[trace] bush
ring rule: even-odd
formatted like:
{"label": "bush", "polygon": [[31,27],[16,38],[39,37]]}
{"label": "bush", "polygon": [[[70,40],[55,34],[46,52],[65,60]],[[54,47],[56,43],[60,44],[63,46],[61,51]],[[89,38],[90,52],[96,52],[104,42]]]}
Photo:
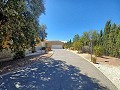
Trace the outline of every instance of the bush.
{"label": "bush", "polygon": [[78,51],[79,50],[81,50],[82,44],[80,41],[77,41],[73,43],[73,45],[74,49]]}
{"label": "bush", "polygon": [[100,57],[103,55],[103,51],[104,51],[102,47],[103,46],[95,46],[94,48],[94,52],[95,56]]}
{"label": "bush", "polygon": [[20,59],[25,57],[25,52],[23,51],[20,51],[16,52],[13,58],[14,59]]}
{"label": "bush", "polygon": [[82,49],[82,53],[90,53],[90,51],[89,46],[83,46]]}
{"label": "bush", "polygon": [[96,63],[97,58],[96,57],[92,57],[92,62],[95,63]]}
{"label": "bush", "polygon": [[74,47],[70,47],[70,50],[74,50]]}
{"label": "bush", "polygon": [[0,51],[0,58],[7,58],[12,57],[12,54],[10,49],[2,49],[2,51]]}

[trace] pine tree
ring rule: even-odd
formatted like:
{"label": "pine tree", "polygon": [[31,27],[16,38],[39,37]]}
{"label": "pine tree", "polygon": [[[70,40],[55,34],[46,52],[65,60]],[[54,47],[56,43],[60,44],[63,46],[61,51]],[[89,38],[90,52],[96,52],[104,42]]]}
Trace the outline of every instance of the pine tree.
{"label": "pine tree", "polygon": [[75,42],[79,40],[79,36],[80,35],[76,34],[73,39],[73,42]]}
{"label": "pine tree", "polygon": [[104,31],[100,30],[99,39],[99,45],[103,46],[103,32]]}
{"label": "pine tree", "polygon": [[109,43],[108,40],[109,42],[109,36],[111,24],[111,21],[107,21],[105,25],[103,38],[103,45],[105,49],[105,53],[104,51],[105,55],[109,55],[109,45],[108,47]]}
{"label": "pine tree", "polygon": [[113,54],[114,56],[120,58],[120,25],[118,26],[117,27],[115,31],[115,44]]}
{"label": "pine tree", "polygon": [[92,33],[92,45],[94,46],[98,45],[99,41],[98,43],[98,37],[99,39],[97,31],[95,29]]}
{"label": "pine tree", "polygon": [[115,42],[116,44],[115,40],[115,36],[116,24],[115,23],[111,25],[109,36],[109,41],[108,39],[109,46],[108,44],[109,50],[108,51],[110,56],[115,56],[113,52],[115,51]]}

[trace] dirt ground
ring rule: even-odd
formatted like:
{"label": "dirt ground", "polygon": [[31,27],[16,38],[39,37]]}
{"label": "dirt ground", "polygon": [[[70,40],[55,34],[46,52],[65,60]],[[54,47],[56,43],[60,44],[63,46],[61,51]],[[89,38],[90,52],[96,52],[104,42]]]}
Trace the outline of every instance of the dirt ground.
{"label": "dirt ground", "polygon": [[[101,57],[97,57],[97,63],[100,64],[104,64],[116,66],[120,66],[120,59],[118,58],[107,56],[103,56]],[[91,60],[91,55],[89,54],[84,53],[82,54],[78,54],[84,57],[89,60]],[[93,56],[94,58],[94,55]]]}
{"label": "dirt ground", "polygon": [[22,67],[24,67],[33,63],[41,59],[45,59],[50,57],[52,54],[53,53],[45,53],[47,54],[42,54],[36,55],[28,56],[22,59],[12,60],[8,61],[0,62],[0,75],[13,71],[18,69]]}

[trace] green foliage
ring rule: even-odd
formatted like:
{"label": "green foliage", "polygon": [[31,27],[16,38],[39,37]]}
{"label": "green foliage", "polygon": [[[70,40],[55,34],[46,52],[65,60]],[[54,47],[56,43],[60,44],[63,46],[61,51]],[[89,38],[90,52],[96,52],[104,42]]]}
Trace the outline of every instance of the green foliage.
{"label": "green foliage", "polygon": [[79,41],[75,42],[73,42],[73,47],[77,50],[81,50],[82,46],[82,43]]}
{"label": "green foliage", "polygon": [[72,41],[71,40],[69,41],[68,42],[64,44],[64,48],[67,49],[69,49],[72,45]]}
{"label": "green foliage", "polygon": [[107,21],[104,29],[103,41],[103,45],[105,49],[104,53],[105,55],[109,55],[110,54],[109,51],[109,45],[108,47],[109,43],[108,41],[109,41],[110,28],[111,26],[111,21]]}
{"label": "green foliage", "polygon": [[20,59],[25,57],[25,55],[24,51],[20,51],[16,52],[13,58],[14,59]]}
{"label": "green foliage", "polygon": [[103,47],[101,46],[95,46],[94,48],[94,52],[95,56],[100,57],[103,55]]}
{"label": "green foliage", "polygon": [[112,25],[110,21],[107,21],[105,26],[103,38],[103,45],[102,45],[105,49],[104,51],[104,55],[107,55],[116,57],[120,57],[120,51],[119,53],[120,47],[120,41],[119,43],[120,37],[119,38],[120,30],[120,26],[116,25],[115,23],[113,24]]}
{"label": "green foliage", "polygon": [[38,33],[42,41],[47,37],[47,33],[46,32],[47,26],[45,24],[41,24],[43,25],[40,25]]}
{"label": "green foliage", "polygon": [[99,40],[98,42],[99,38],[99,35],[95,29],[91,34],[93,35],[91,35],[92,37],[92,45],[95,46],[99,44]]}
{"label": "green foliage", "polygon": [[98,37],[99,41],[98,39],[98,45],[104,46],[103,45],[103,32],[104,31],[100,30],[100,33]]}
{"label": "green foliage", "polygon": [[70,47],[70,50],[75,50],[75,48],[74,47]]}
{"label": "green foliage", "polygon": [[96,64],[97,58],[96,57],[92,57],[92,61],[95,65]]}
{"label": "green foliage", "polygon": [[89,45],[90,39],[90,32],[84,32],[82,36],[83,37],[80,37],[81,40],[83,44],[83,46]]}
{"label": "green foliage", "polygon": [[28,48],[32,47],[33,52],[35,50],[35,46],[36,42],[35,39],[42,36],[39,36],[39,32],[42,31],[40,32],[45,32],[45,28],[44,31],[40,29],[43,28],[39,25],[38,20],[39,16],[43,13],[45,13],[45,9],[44,5],[43,0],[6,0],[6,2],[4,2],[4,0],[0,1],[0,17],[3,17],[1,18],[0,19],[0,50],[4,49],[3,48],[3,42],[8,41],[10,41],[6,44],[8,44],[9,48],[11,48],[12,52],[15,52],[17,54],[20,50],[20,52],[26,50],[24,49]]}
{"label": "green foliage", "polygon": [[68,49],[68,45],[64,44],[64,48],[67,49]]}
{"label": "green foliage", "polygon": [[77,42],[79,40],[79,36],[80,35],[76,34],[73,39],[73,42]]}
{"label": "green foliage", "polygon": [[82,49],[82,53],[90,53],[90,49],[89,46],[83,46]]}
{"label": "green foliage", "polygon": [[86,53],[86,52],[90,53],[89,46],[90,48],[90,37],[92,40],[92,47],[96,47],[94,48],[94,52],[96,56],[100,56],[104,55],[116,57],[120,58],[120,25],[116,25],[115,23],[111,24],[111,21],[107,21],[105,25],[104,31],[104,33],[101,29],[99,34],[97,31],[97,30],[86,32],[85,31],[81,37],[79,37],[80,44],[76,43],[78,42],[73,43],[74,48],[77,48],[77,46],[82,45],[82,52]]}

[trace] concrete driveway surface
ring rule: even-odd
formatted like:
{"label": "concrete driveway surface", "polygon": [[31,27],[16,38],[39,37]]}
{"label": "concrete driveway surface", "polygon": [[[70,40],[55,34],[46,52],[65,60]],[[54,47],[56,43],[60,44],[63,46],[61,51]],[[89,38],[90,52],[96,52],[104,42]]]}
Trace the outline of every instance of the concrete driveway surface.
{"label": "concrete driveway surface", "polygon": [[65,50],[59,49],[54,50],[54,53],[51,58],[44,60],[46,59],[41,59],[33,64],[26,67],[22,68],[17,71],[15,71],[5,75],[0,75],[0,90],[117,90],[115,86],[98,70],[92,65],[88,62],[79,56],[78,56],[75,54]]}
{"label": "concrete driveway surface", "polygon": [[[105,76],[97,69],[90,63],[81,57],[73,53],[66,50],[59,49],[58,51],[58,49],[54,49],[54,55],[51,57],[54,58],[56,60],[58,60],[65,61],[67,65],[71,65],[79,69],[80,70],[80,74],[81,74],[85,75],[88,79],[88,83],[89,83],[89,79],[93,80],[93,83],[90,83],[88,86],[88,88],[84,90],[92,90],[92,86],[94,87],[93,85],[97,83],[98,84],[101,86],[105,87],[107,88],[99,88],[96,90],[100,89],[105,90],[103,89],[116,90],[118,89],[113,85],[114,84],[105,77],[107,76]],[[86,78],[86,82],[87,84],[87,80]],[[90,84],[91,87],[89,87]],[[87,88],[87,85],[86,86]]]}

